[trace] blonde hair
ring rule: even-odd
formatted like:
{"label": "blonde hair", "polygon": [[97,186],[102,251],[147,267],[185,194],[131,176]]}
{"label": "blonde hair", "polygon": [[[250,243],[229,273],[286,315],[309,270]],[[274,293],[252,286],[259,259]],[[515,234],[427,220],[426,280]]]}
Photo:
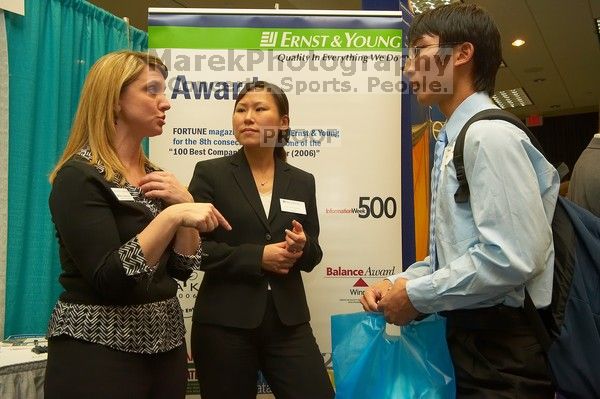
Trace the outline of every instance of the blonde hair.
{"label": "blonde hair", "polygon": [[[58,172],[71,157],[76,154],[85,146],[89,146],[92,157],[90,163],[95,164],[100,163],[104,166],[106,180],[111,181],[117,177],[123,184],[125,168],[118,157],[114,143],[116,132],[115,125],[116,117],[119,107],[119,100],[122,90],[138,78],[146,66],[158,70],[166,79],[167,75],[167,68],[159,58],[146,53],[125,50],[110,53],[100,58],[90,69],[83,86],[78,107],[74,119],[69,138],[63,153],[50,175],[49,180],[52,184]],[[141,166],[151,164],[140,146],[139,153],[139,161]]]}

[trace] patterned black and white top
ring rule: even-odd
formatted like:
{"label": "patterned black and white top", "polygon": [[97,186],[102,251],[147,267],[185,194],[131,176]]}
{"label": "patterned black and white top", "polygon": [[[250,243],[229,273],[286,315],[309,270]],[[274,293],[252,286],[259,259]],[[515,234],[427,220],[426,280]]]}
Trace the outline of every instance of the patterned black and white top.
{"label": "patterned black and white top", "polygon": [[[180,255],[169,248],[157,265],[147,265],[136,235],[166,207],[162,201],[146,197],[140,189],[127,183],[120,185],[118,175],[111,183],[104,180],[105,167],[100,163],[91,166],[91,154],[89,148],[83,148],[75,159],[68,161],[56,177],[50,198],[50,206],[59,241],[62,270],[60,280],[65,290],[53,310],[49,324],[48,337],[66,335],[126,352],[143,353],[157,353],[167,351],[183,344],[185,332],[181,308],[176,297],[177,285],[173,278],[184,280],[195,270],[199,270],[201,259],[201,245],[195,256]],[[133,200],[123,201],[115,197],[115,190],[126,189]],[[146,165],[147,174],[155,170]]]}

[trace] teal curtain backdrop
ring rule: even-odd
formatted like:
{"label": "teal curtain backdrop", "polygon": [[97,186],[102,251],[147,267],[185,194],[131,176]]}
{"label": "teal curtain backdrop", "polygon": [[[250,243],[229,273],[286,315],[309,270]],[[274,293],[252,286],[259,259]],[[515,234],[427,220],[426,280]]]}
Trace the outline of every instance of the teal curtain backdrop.
{"label": "teal curtain backdrop", "polygon": [[[8,187],[8,116],[9,112],[8,105],[8,59],[4,12],[0,9],[0,187]],[[6,282],[6,239],[0,240],[0,337],[3,337],[4,327],[4,315],[6,291],[5,280]],[[8,195],[7,190],[0,190],[0,237],[4,238],[7,237],[7,227]]]}
{"label": "teal curtain backdrop", "polygon": [[9,73],[9,127],[8,230],[6,280],[5,336],[17,334],[45,334],[50,312],[61,290],[57,280],[60,270],[56,240],[48,208],[49,183],[48,176],[61,153],[66,142],[82,84],[88,70],[99,57],[114,50],[123,49],[145,50],[147,46],[147,33],[131,28],[121,19],[82,0],[25,0],[25,17],[5,12],[8,47]]}

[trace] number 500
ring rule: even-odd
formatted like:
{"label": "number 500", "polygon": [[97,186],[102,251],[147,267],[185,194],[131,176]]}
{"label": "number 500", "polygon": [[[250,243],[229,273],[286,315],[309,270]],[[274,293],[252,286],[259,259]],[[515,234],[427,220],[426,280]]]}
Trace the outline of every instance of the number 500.
{"label": "number 500", "polygon": [[387,218],[391,218],[395,217],[397,210],[397,206],[395,198],[391,197],[384,199],[380,197],[359,197],[359,204],[358,208],[362,211],[358,213],[359,218],[366,218],[370,217],[377,218],[381,218],[384,214]]}

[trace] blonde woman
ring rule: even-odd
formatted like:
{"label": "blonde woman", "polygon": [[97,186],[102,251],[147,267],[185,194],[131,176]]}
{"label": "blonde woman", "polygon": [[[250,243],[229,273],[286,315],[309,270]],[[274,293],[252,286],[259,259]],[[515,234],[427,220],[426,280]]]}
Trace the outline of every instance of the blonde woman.
{"label": "blonde woman", "polygon": [[83,87],[80,102],[65,151],[50,176],[52,187],[49,203],[57,234],[62,270],[59,280],[64,289],[53,311],[49,325],[49,346],[45,388],[45,399],[92,398],[184,398],[187,379],[183,315],[176,297],[177,285],[174,279],[185,280],[200,264],[201,244],[198,232],[207,232],[219,227],[230,229],[229,224],[211,204],[193,202],[193,198],[172,174],[160,170],[147,159],[141,148],[142,138],[161,135],[169,103],[164,94],[167,70],[159,59],[144,53],[121,51],[104,56],[91,68]]}

